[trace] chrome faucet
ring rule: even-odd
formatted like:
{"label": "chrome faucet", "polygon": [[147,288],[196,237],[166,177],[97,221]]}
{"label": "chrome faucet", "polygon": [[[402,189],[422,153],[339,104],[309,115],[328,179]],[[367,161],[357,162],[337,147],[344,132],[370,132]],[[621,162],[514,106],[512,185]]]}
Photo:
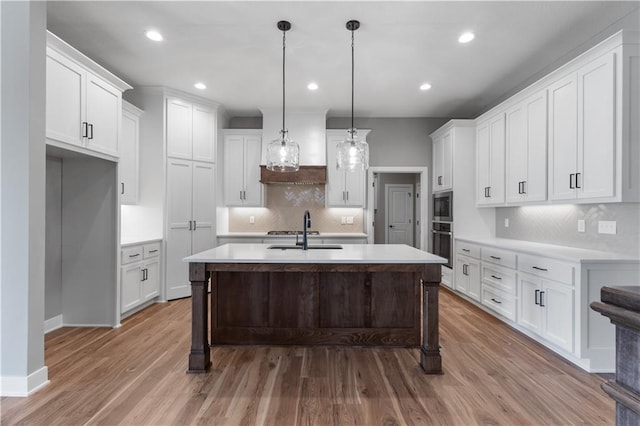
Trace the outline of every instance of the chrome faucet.
{"label": "chrome faucet", "polygon": [[307,229],[311,227],[311,223],[310,214],[308,210],[307,209],[304,213],[303,220],[303,230],[302,249],[307,251],[308,247]]}

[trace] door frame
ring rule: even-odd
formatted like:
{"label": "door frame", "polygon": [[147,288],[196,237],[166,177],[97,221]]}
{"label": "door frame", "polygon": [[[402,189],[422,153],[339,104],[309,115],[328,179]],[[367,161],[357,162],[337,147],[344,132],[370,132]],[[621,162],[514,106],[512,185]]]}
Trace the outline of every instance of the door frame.
{"label": "door frame", "polygon": [[412,195],[411,204],[411,246],[415,245],[415,235],[416,231],[415,214],[415,205],[413,197],[415,196],[416,189],[415,188],[416,184],[385,184],[385,189],[384,187],[385,195],[385,244],[389,244],[389,221],[390,201],[389,192],[391,188],[396,187],[410,188],[410,191]]}
{"label": "door frame", "polygon": [[370,245],[374,243],[374,201],[375,197],[374,178],[374,173],[407,173],[420,175],[420,189],[416,188],[416,194],[419,199],[418,203],[420,207],[420,223],[415,225],[420,231],[420,236],[415,241],[416,248],[427,251],[429,246],[429,233],[425,231],[425,227],[428,222],[429,202],[429,195],[426,191],[429,187],[429,168],[425,166],[408,166],[404,167],[400,166],[371,166],[367,171],[367,201],[365,214],[366,220],[366,224],[365,229],[367,233],[367,241]]}

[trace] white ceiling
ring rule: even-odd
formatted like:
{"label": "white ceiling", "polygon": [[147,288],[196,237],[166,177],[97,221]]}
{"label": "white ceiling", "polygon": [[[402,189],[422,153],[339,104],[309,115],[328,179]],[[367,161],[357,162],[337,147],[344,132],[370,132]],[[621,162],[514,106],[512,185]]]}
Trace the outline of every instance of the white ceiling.
{"label": "white ceiling", "polygon": [[[270,2],[266,1],[162,1],[150,2],[48,1],[48,29],[132,85],[163,85],[202,96],[220,102],[231,116],[256,116],[261,108],[282,108],[282,34],[276,27],[276,22],[285,18],[293,24],[287,35],[287,110],[328,109],[328,116],[350,116],[350,33],[344,26],[349,19],[361,20],[361,28],[355,32],[355,115],[361,117],[474,117],[619,28],[639,28],[639,1],[446,2],[394,1],[379,2],[311,1]],[[151,42],[143,34],[148,28],[158,29],[166,39],[160,43]],[[465,46],[457,42],[458,35],[466,30],[475,31],[476,39]],[[310,81],[318,82],[320,89],[312,93],[305,88]],[[192,84],[200,80],[208,86],[205,91],[196,90]],[[417,88],[424,82],[432,83],[432,90],[422,92]]]}

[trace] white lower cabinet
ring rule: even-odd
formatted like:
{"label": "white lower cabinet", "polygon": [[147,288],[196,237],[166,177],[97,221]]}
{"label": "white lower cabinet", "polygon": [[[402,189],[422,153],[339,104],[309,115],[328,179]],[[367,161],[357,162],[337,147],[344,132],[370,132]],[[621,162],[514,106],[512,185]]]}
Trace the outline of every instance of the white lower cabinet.
{"label": "white lower cabinet", "polygon": [[456,274],[455,289],[478,301],[480,300],[480,262],[479,260],[464,256],[457,256],[456,261]]}
{"label": "white lower cabinet", "polygon": [[125,313],[158,296],[159,296],[160,273],[160,242],[148,243],[150,244],[131,246],[122,249],[121,268],[121,312]]}
{"label": "white lower cabinet", "polygon": [[574,316],[573,290],[571,286],[559,283],[524,273],[520,273],[519,285],[520,295],[520,305],[518,311],[518,324],[527,329],[541,336],[548,341],[569,352],[573,352],[574,332],[573,320]]}

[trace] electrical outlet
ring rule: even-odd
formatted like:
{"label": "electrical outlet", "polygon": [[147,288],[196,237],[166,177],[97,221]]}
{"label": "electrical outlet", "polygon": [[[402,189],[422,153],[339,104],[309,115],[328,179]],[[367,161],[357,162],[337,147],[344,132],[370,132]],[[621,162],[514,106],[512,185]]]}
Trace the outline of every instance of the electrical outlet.
{"label": "electrical outlet", "polygon": [[346,223],[346,218],[347,217],[343,216],[341,218],[341,225],[345,225]]}
{"label": "electrical outlet", "polygon": [[586,232],[586,227],[585,220],[578,220],[578,232],[582,233]]}
{"label": "electrical outlet", "polygon": [[598,224],[598,233],[601,234],[616,234],[617,232],[617,225],[616,221],[599,221]]}
{"label": "electrical outlet", "polygon": [[507,228],[509,227],[509,218],[505,218],[504,221],[504,227]]}
{"label": "electrical outlet", "polygon": [[255,216],[251,215],[253,216],[249,216],[249,223],[251,224],[255,224]]}
{"label": "electrical outlet", "polygon": [[352,216],[347,216],[346,221],[347,224],[354,224],[354,217]]}

